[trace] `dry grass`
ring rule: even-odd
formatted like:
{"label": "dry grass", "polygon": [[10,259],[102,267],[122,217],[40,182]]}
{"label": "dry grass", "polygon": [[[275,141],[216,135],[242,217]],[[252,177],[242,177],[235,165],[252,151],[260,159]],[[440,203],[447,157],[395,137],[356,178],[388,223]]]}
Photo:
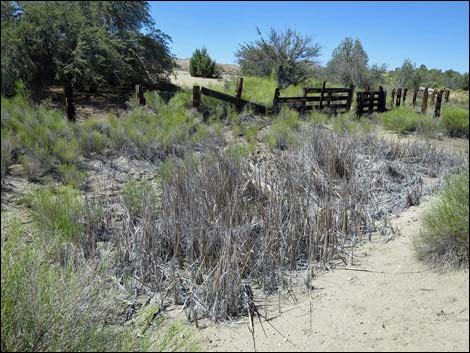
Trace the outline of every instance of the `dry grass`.
{"label": "dry grass", "polygon": [[170,298],[176,303],[185,305],[190,322],[206,315],[218,320],[229,320],[246,313],[249,307],[243,300],[247,285],[270,294],[288,287],[290,272],[307,268],[331,266],[335,259],[348,260],[348,248],[378,229],[378,222],[392,212],[417,203],[424,191],[421,176],[438,176],[463,163],[462,159],[444,155],[426,145],[412,143],[404,145],[394,144],[369,136],[359,137],[339,136],[332,132],[316,128],[302,132],[306,137],[302,146],[277,153],[269,161],[255,163],[252,157],[236,156],[216,150],[204,156],[168,161],[162,169],[160,203],[156,210],[153,196],[146,196],[155,192],[143,186],[141,190],[141,211],[138,215],[128,206],[116,244],[120,251],[120,269],[152,287],[153,291],[160,293],[162,302]]}

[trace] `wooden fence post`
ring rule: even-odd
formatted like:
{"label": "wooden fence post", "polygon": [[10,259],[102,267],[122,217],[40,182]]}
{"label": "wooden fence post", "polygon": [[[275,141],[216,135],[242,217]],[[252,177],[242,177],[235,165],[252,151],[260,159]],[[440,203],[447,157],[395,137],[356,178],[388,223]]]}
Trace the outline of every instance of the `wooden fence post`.
{"label": "wooden fence post", "polygon": [[418,93],[418,89],[415,88],[413,93],[412,104],[414,106],[416,106],[417,95]]}
{"label": "wooden fence post", "polygon": [[445,91],[445,102],[448,103],[449,99],[450,91],[451,90],[447,89]]}
{"label": "wooden fence post", "polygon": [[243,86],[243,79],[244,81],[243,77],[239,77],[241,78],[238,78],[236,92],[236,96],[237,98],[241,98]]}
{"label": "wooden fence post", "polygon": [[369,115],[373,114],[374,102],[374,93],[375,92],[368,90],[369,101],[369,105],[368,110]]}
{"label": "wooden fence post", "polygon": [[200,111],[200,87],[198,86],[193,86],[193,107]]}
{"label": "wooden fence post", "polygon": [[326,86],[326,81],[323,81],[322,88],[320,94],[319,110],[321,111],[323,107],[323,102],[325,86]]}
{"label": "wooden fence post", "polygon": [[435,108],[434,114],[434,118],[438,118],[440,117],[441,101],[442,103],[443,90],[442,90],[438,92],[437,91],[437,96]]}
{"label": "wooden fence post", "polygon": [[404,88],[403,95],[403,105],[405,105],[406,98],[408,89],[406,88]]}
{"label": "wooden fence post", "polygon": [[401,98],[402,88],[398,88],[396,94],[396,106],[399,107],[401,103]]}
{"label": "wooden fence post", "polygon": [[393,109],[393,107],[395,102],[395,98],[396,90],[395,87],[392,91],[391,100],[391,105]]}
{"label": "wooden fence post", "polygon": [[356,95],[357,95],[356,102],[356,114],[359,118],[360,117],[363,115],[363,103],[364,101],[363,96],[363,92],[357,92]]}
{"label": "wooden fence post", "polygon": [[379,90],[378,107],[378,112],[381,113],[385,112],[385,102],[386,98],[385,97],[385,93],[382,86],[379,86]]}
{"label": "wooden fence post", "polygon": [[423,93],[422,105],[421,106],[421,112],[422,114],[426,114],[427,109],[428,93],[428,87],[426,87]]}
{"label": "wooden fence post", "polygon": [[73,95],[73,90],[72,85],[70,81],[66,81],[63,88],[64,92],[65,100],[65,109],[66,115],[68,120],[71,121],[76,122],[75,109]]}
{"label": "wooden fence post", "polygon": [[437,91],[437,87],[434,87],[433,94],[432,92],[431,99],[431,105],[435,104],[435,99]]}
{"label": "wooden fence post", "polygon": [[145,105],[145,100],[142,86],[138,84],[135,85],[136,102],[137,106],[141,106]]}
{"label": "wooden fence post", "polygon": [[353,97],[354,89],[354,85],[351,84],[349,88],[347,103],[346,111],[350,111],[351,109]]}
{"label": "wooden fence post", "polygon": [[280,109],[279,110],[278,99],[280,95],[280,90],[278,86],[275,90],[273,101],[273,112],[278,113]]}

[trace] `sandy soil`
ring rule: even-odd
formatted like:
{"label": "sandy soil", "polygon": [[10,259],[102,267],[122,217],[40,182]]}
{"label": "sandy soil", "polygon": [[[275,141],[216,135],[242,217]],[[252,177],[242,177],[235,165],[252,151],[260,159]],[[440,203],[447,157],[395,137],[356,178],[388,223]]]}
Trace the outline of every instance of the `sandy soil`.
{"label": "sandy soil", "polygon": [[[443,136],[442,137],[429,139],[428,141],[437,148],[445,151],[449,153],[463,153],[469,155],[469,140],[465,138],[459,138]],[[402,135],[392,132],[386,130],[382,127],[378,125],[376,132],[379,137],[383,137],[390,141],[395,141],[405,143],[417,141],[420,142],[424,142],[426,141],[422,136],[415,134]]]}
{"label": "sandy soil", "polygon": [[211,85],[223,85],[225,80],[226,80],[233,76],[227,75],[222,75],[222,77],[217,79],[215,78],[201,78],[193,77],[186,71],[179,70],[175,70],[176,77],[172,75],[171,79],[172,83],[182,87],[193,87],[193,85],[198,85],[207,87]]}
{"label": "sandy soil", "polygon": [[[469,270],[441,274],[431,271],[413,257],[411,242],[412,236],[417,233],[423,211],[435,197],[426,197],[420,206],[409,208],[390,222],[397,230],[393,239],[377,236],[357,250],[358,261],[352,266],[318,275],[314,283],[315,289],[310,296],[304,288],[296,290],[297,304],[287,297],[281,304],[281,314],[279,314],[277,297],[272,299],[268,315],[274,328],[264,321],[265,336],[259,322],[255,321],[255,338],[257,351],[469,351]],[[201,345],[206,351],[253,351],[253,342],[245,321],[237,325],[209,324],[197,334]],[[310,304],[312,312],[310,321]]]}

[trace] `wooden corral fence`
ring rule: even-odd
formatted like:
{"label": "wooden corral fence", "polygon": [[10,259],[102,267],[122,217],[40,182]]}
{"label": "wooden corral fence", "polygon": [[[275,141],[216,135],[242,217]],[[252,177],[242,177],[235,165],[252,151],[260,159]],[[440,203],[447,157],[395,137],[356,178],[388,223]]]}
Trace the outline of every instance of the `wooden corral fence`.
{"label": "wooden corral fence", "polygon": [[421,113],[425,114],[427,111],[429,96],[431,96],[430,104],[435,105],[434,114],[435,118],[440,116],[440,111],[442,104],[442,97],[446,103],[449,101],[450,91],[447,87],[437,91],[437,88],[431,89],[427,87],[421,87],[418,89],[414,89],[413,96],[412,105],[415,106],[417,105],[417,99],[421,97]]}
{"label": "wooden corral fence", "polygon": [[391,106],[394,107],[394,106],[398,107],[401,105],[402,101],[404,106],[406,101],[407,96],[408,88],[394,88],[391,93]]}
{"label": "wooden corral fence", "polygon": [[371,114],[375,112],[381,113],[386,111],[386,91],[384,91],[382,86],[380,86],[378,91],[372,91],[356,92],[356,115],[359,117],[365,114]]}
{"label": "wooden corral fence", "polygon": [[202,95],[218,99],[231,104],[239,111],[246,107],[253,109],[255,113],[266,114],[276,113],[280,111],[282,105],[285,104],[291,109],[302,111],[315,110],[331,112],[336,114],[348,111],[351,109],[354,87],[344,88],[326,88],[326,82],[323,82],[322,88],[304,88],[304,92],[303,96],[280,97],[280,89],[276,88],[273,99],[273,106],[269,107],[256,103],[245,100],[241,98],[243,86],[243,78],[240,78],[237,83],[235,96],[198,86],[193,86],[193,106],[200,111]]}
{"label": "wooden corral fence", "polygon": [[229,103],[235,107],[239,111],[246,107],[252,109],[255,113],[260,114],[266,114],[268,110],[266,106],[239,98],[242,92],[242,83],[237,85],[236,97],[217,91],[203,87],[197,86],[193,86],[193,105],[196,109],[200,110],[201,104],[201,97],[206,96],[221,100],[225,102]]}
{"label": "wooden corral fence", "polygon": [[276,112],[280,110],[282,104],[287,104],[289,108],[301,111],[316,110],[329,112],[334,114],[347,112],[351,109],[354,86],[351,85],[349,88],[326,88],[326,81],[324,81],[321,88],[304,88],[304,95],[300,97],[279,97],[279,88],[277,88],[274,95],[272,112]]}

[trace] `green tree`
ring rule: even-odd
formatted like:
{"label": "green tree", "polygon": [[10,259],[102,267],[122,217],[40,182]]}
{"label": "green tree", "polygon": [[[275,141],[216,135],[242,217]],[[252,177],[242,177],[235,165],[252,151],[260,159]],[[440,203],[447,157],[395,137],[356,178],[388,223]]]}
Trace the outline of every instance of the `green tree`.
{"label": "green tree", "polygon": [[2,94],[12,94],[16,80],[22,79],[30,87],[36,87],[53,82],[71,81],[75,86],[97,88],[108,86],[122,86],[131,85],[137,82],[148,85],[155,85],[162,81],[168,79],[175,64],[168,46],[170,37],[157,29],[149,13],[149,5],[144,1],[70,1],[64,2],[34,1],[2,2],[2,31],[1,35],[2,47],[2,77],[1,82]]}
{"label": "green tree", "polygon": [[405,59],[401,67],[398,71],[397,78],[397,83],[400,87],[411,88],[419,88],[422,82],[422,78],[418,69],[416,69],[416,64],[412,63],[410,59]]}
{"label": "green tree", "polygon": [[285,32],[279,32],[271,28],[269,37],[266,40],[262,35],[258,27],[257,32],[260,38],[254,42],[242,44],[235,54],[240,65],[242,73],[247,75],[262,76],[276,76],[279,87],[285,87],[291,84],[296,84],[305,80],[312,75],[312,67],[320,53],[320,46],[316,43],[308,36],[303,37],[294,30],[289,29]]}
{"label": "green tree", "polygon": [[206,48],[203,47],[202,49],[196,49],[191,58],[189,66],[190,75],[194,77],[201,77],[210,78],[215,76],[216,72],[216,62],[210,58]]}
{"label": "green tree", "polygon": [[352,84],[358,87],[363,88],[375,86],[383,82],[383,75],[386,69],[386,65],[375,65],[370,69],[368,65],[368,56],[359,39],[354,40],[347,36],[333,51],[331,60],[328,63],[326,68],[327,74],[330,80],[347,85],[351,85]]}
{"label": "green tree", "polygon": [[467,71],[466,73],[462,74],[462,76],[460,82],[459,88],[465,90],[469,91],[469,75]]}

